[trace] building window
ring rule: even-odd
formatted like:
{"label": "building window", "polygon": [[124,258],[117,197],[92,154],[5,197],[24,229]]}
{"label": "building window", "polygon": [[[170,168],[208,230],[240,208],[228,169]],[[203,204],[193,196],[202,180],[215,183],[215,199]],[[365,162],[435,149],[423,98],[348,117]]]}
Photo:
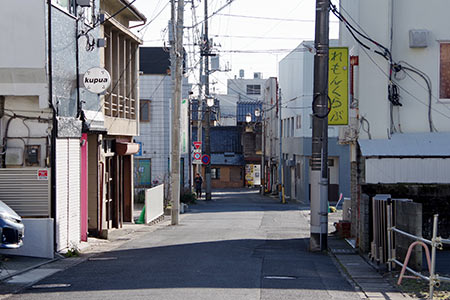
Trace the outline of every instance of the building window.
{"label": "building window", "polygon": [[440,46],[440,78],[439,76],[440,84],[440,90],[439,88],[440,99],[446,99],[450,100],[450,43],[441,43]]}
{"label": "building window", "polygon": [[52,0],[52,3],[56,5],[58,7],[63,9],[69,13],[73,14],[74,12],[74,1],[72,0]]}
{"label": "building window", "polygon": [[150,122],[150,100],[140,100],[140,122]]}
{"label": "building window", "polygon": [[300,129],[301,127],[301,115],[297,115],[299,116],[296,116],[296,129]]}
{"label": "building window", "polygon": [[291,117],[291,135],[293,138],[294,134],[294,117]]}
{"label": "building window", "polygon": [[247,95],[260,95],[261,93],[261,85],[247,85]]}
{"label": "building window", "polygon": [[211,168],[211,178],[214,179],[220,179],[220,168]]}

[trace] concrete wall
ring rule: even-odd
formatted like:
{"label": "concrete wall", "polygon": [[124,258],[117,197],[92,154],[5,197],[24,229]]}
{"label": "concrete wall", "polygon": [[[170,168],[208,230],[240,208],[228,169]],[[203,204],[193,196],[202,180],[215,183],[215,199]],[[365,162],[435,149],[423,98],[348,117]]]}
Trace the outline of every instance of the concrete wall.
{"label": "concrete wall", "polygon": [[[395,225],[398,229],[420,237],[422,236],[422,203],[406,202],[395,201]],[[400,261],[404,262],[409,246],[413,241],[410,239],[395,232],[395,250],[396,258]],[[422,271],[422,257],[423,249],[419,244],[413,250],[409,261],[408,266],[417,271]]]}
{"label": "concrete wall", "polygon": [[[390,47],[390,34],[391,14],[393,14],[393,33],[392,52],[394,61],[405,61],[418,68],[429,76],[432,82],[432,116],[434,125],[438,131],[450,131],[448,120],[450,114],[449,101],[439,98],[439,60],[440,54],[439,41],[450,41],[450,34],[447,29],[450,25],[450,20],[446,17],[446,13],[450,8],[450,2],[443,0],[437,0],[429,3],[418,0],[378,1],[362,1],[342,0],[341,4],[359,24],[367,35],[388,48]],[[342,46],[350,46],[354,53],[359,53],[359,68],[357,77],[355,81],[359,91],[359,113],[369,121],[372,138],[387,138],[390,130],[390,105],[387,96],[389,64],[383,57],[358,47],[346,29],[341,28],[340,38]],[[425,83],[421,78],[411,73],[411,77],[401,74],[396,82],[400,87],[401,107],[393,107],[394,126],[393,130],[399,132],[429,132],[429,127],[427,114],[428,108],[428,96]],[[425,29],[430,31],[429,46],[425,48],[409,48],[409,29]],[[360,131],[360,138],[368,138],[367,133]]]}
{"label": "concrete wall", "polygon": [[13,95],[38,96],[38,102],[41,108],[48,107],[48,99],[46,69],[46,12],[46,2],[29,0],[19,2],[3,3],[0,13],[0,27],[5,29],[0,32],[0,39],[8,42],[2,42],[0,46],[0,95]]}
{"label": "concrete wall", "polygon": [[0,254],[9,255],[15,255],[36,257],[54,259],[54,251],[53,246],[54,242],[53,227],[54,229],[53,219],[47,218],[43,219],[43,218],[38,219],[29,218],[23,219],[24,229],[24,235],[23,246],[17,249],[4,249],[0,250]]}
{"label": "concrete wall", "polygon": [[[237,97],[241,101],[251,101],[255,100],[262,101],[264,96],[264,87],[266,79],[259,78],[257,79],[237,79],[227,79],[227,95],[233,95]],[[247,95],[247,85],[261,85],[261,94],[257,95]]]}
{"label": "concrete wall", "polygon": [[164,185],[162,184],[153,188],[145,190],[145,219],[146,225],[164,214]]}

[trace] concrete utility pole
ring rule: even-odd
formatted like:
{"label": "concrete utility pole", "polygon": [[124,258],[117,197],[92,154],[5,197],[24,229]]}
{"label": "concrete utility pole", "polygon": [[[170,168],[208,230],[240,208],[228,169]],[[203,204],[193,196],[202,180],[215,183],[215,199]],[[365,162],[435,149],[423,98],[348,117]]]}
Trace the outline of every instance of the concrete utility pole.
{"label": "concrete utility pole", "polygon": [[313,115],[313,125],[311,175],[311,204],[310,251],[322,251],[327,249],[328,203],[328,68],[329,46],[329,0],[316,0],[316,14],[315,45],[316,53],[314,59],[314,68]]}
{"label": "concrete utility pole", "polygon": [[184,58],[183,44],[184,0],[178,0],[177,14],[177,19],[175,23],[175,0],[171,0],[172,9],[171,9],[173,32],[174,37],[175,35],[175,41],[171,43],[171,53],[172,77],[174,81],[174,85],[172,101],[172,127],[171,162],[171,200],[172,204],[171,217],[171,225],[179,225],[180,195],[180,109],[181,101],[182,79],[183,73],[182,66],[182,62]]}
{"label": "concrete utility pole", "polygon": [[283,161],[282,144],[282,136],[283,132],[282,127],[282,119],[281,108],[282,110],[281,103],[282,99],[281,94],[281,90],[277,91],[279,93],[278,100],[279,125],[279,162],[278,173],[279,179],[278,177],[279,185],[279,198],[281,203],[285,204],[284,190],[283,169],[284,159]]}
{"label": "concrete utility pole", "polygon": [[[200,74],[198,99],[197,116],[197,141],[202,141],[202,127],[203,129],[202,122],[202,107],[203,100],[202,102],[203,92],[203,57],[202,55],[200,56],[199,71]],[[196,172],[197,173],[201,174],[202,165],[197,163]]]}
{"label": "concrete utility pole", "polygon": [[[202,51],[201,55],[204,56],[205,70],[205,104],[206,109],[205,116],[205,124],[204,153],[211,158],[210,139],[210,112],[211,108],[207,104],[207,100],[209,97],[209,63],[210,49],[208,33],[208,11],[207,0],[205,0],[204,9],[204,42]],[[211,200],[211,159],[208,164],[205,165],[205,169],[206,197],[206,201]]]}

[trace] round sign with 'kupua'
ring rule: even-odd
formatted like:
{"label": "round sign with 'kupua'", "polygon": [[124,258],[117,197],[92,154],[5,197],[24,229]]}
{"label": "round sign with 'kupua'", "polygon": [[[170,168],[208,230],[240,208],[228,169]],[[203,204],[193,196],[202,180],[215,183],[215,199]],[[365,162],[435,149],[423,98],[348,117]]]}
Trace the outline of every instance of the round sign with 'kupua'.
{"label": "round sign with 'kupua'", "polygon": [[98,94],[102,93],[109,87],[111,83],[111,79],[110,75],[108,71],[102,68],[98,67],[93,67],[86,71],[83,77],[83,83],[85,88],[90,92]]}

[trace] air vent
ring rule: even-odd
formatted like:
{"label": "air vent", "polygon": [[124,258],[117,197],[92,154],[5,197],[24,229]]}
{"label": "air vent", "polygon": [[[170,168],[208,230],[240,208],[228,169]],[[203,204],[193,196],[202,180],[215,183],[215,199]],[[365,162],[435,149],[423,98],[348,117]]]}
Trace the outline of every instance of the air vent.
{"label": "air vent", "polygon": [[409,31],[409,44],[410,48],[424,48],[428,47],[428,40],[429,32],[428,30],[420,29],[414,29]]}

